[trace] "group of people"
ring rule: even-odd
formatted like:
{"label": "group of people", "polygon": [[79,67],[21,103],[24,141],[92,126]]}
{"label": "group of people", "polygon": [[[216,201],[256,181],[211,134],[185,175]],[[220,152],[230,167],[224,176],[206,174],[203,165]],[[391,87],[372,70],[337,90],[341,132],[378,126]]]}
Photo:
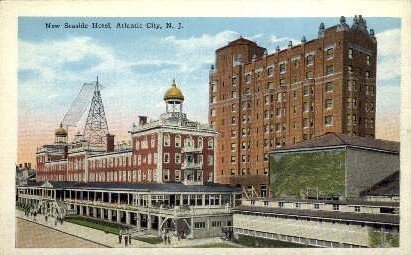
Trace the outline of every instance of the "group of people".
{"label": "group of people", "polygon": [[119,244],[123,243],[122,242],[123,236],[124,238],[124,240],[125,246],[129,246],[127,245],[131,244],[131,235],[129,234],[125,234],[119,233]]}
{"label": "group of people", "polygon": [[164,244],[166,244],[170,245],[171,243],[170,235],[168,231],[166,231],[163,237]]}

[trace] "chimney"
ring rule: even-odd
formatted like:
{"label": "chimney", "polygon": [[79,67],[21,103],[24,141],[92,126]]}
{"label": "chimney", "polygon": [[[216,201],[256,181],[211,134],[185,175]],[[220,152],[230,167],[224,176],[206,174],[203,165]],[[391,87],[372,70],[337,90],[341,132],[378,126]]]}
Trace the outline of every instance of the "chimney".
{"label": "chimney", "polygon": [[138,116],[139,120],[139,126],[143,126],[143,125],[147,124],[147,116]]}
{"label": "chimney", "polygon": [[106,136],[106,151],[109,152],[113,152],[114,150],[114,135],[108,134]]}

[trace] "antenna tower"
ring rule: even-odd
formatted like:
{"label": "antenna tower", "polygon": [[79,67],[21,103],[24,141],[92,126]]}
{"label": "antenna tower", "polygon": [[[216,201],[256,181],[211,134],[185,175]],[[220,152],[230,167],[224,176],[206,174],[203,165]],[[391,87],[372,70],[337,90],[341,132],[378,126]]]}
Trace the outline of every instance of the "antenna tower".
{"label": "antenna tower", "polygon": [[84,130],[84,138],[88,141],[90,145],[106,145],[106,136],[108,133],[108,127],[101,95],[100,90],[101,84],[100,86],[98,79],[98,75],[95,84],[94,94],[93,96],[88,114]]}

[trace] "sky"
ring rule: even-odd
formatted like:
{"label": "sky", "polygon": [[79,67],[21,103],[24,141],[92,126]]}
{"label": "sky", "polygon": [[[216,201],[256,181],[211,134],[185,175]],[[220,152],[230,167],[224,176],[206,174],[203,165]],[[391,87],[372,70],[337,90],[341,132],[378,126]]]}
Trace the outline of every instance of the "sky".
{"label": "sky", "polygon": [[[54,131],[59,125],[84,82],[92,82],[98,77],[103,87],[101,92],[106,113],[110,133],[115,134],[117,141],[129,140],[128,131],[139,115],[145,115],[154,120],[166,109],[162,97],[174,79],[185,95],[184,109],[190,119],[206,123],[208,108],[208,75],[210,67],[215,62],[215,50],[240,36],[247,38],[268,49],[269,55],[278,46],[285,48],[290,40],[295,44],[299,43],[303,35],[309,40],[316,38],[319,24],[323,21],[327,28],[339,23],[339,17],[331,18],[90,18],[20,17],[18,24],[19,61],[18,74],[18,162],[35,162],[35,152],[37,147],[54,141]],[[365,18],[368,28],[374,29],[378,44],[377,77],[376,138],[399,141],[400,84],[401,76],[400,48],[401,20],[397,18]],[[47,28],[46,23],[64,26],[65,22],[71,25],[88,24],[89,28]],[[143,28],[116,28],[117,23],[142,24]],[[105,24],[110,23],[112,29],[96,29],[91,27],[92,23]],[[84,117],[77,127],[70,127],[69,134],[73,134],[78,130],[83,131]],[[163,29],[147,28],[147,24],[159,24]],[[346,17],[348,25],[352,25],[352,17]],[[172,23],[173,28],[166,28],[166,23]]]}

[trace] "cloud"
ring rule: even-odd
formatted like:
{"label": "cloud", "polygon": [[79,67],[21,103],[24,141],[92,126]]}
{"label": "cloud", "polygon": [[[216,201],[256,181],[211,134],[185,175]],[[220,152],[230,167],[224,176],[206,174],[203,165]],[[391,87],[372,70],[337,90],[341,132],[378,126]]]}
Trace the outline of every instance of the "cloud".
{"label": "cloud", "polygon": [[394,29],[390,30],[386,30],[376,34],[377,42],[377,53],[378,57],[377,62],[377,82],[384,82],[391,79],[398,78],[401,76],[401,42],[400,29]]}
{"label": "cloud", "polygon": [[[277,43],[283,42],[287,44],[288,46],[288,42],[291,41],[292,41],[293,45],[299,44],[301,42],[293,38],[289,37],[278,37],[275,35],[271,35],[270,38],[270,42],[275,44],[279,44]],[[287,47],[285,46],[279,46],[282,47]]]}

